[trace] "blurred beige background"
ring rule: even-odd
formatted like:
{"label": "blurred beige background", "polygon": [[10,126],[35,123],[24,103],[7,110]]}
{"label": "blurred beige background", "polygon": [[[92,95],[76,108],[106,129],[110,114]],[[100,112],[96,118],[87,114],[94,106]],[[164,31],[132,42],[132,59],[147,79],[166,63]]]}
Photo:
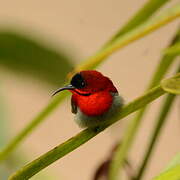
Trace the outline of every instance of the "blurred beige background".
{"label": "blurred beige background", "polygon": [[[93,0],[89,1],[85,0],[63,0],[59,1],[41,0],[37,1],[33,0],[29,1],[18,0],[12,1],[8,0],[1,2],[0,11],[0,25],[7,27],[16,27],[16,28],[34,35],[55,46],[65,46],[66,52],[70,51],[74,56],[76,63],[94,53],[106,40],[138,10],[145,0],[108,0]],[[178,25],[178,20],[148,36],[143,39],[136,42],[120,51],[112,56],[102,65],[97,69],[111,78],[116,86],[127,102],[138,96],[143,92],[160,57],[160,53],[169,42]],[[102,133],[87,143],[55,163],[46,169],[52,174],[52,179],[75,180],[91,180],[93,173],[97,167],[104,159],[108,154],[112,146],[122,135],[127,123],[132,116],[123,120],[116,125]],[[50,88],[46,84],[42,84],[32,79],[25,79],[1,68],[1,81],[3,85],[3,92],[7,97],[12,119],[11,124],[12,132],[11,136],[13,136],[29,122],[41,109],[47,105],[50,100],[50,93],[55,90]],[[69,98],[30,136],[26,140],[20,147],[24,152],[28,154],[30,161],[42,154],[79,132],[80,130],[73,121],[73,116],[70,111],[70,100]],[[169,114],[169,119],[153,154],[148,171],[144,179],[147,180],[159,173],[180,149],[179,137],[180,133],[179,104],[178,100],[175,101],[173,111]],[[131,150],[130,158],[135,168],[139,163],[156,115],[155,114],[159,105],[158,99],[149,111],[144,120],[136,141]],[[166,7],[179,2],[176,0]]]}

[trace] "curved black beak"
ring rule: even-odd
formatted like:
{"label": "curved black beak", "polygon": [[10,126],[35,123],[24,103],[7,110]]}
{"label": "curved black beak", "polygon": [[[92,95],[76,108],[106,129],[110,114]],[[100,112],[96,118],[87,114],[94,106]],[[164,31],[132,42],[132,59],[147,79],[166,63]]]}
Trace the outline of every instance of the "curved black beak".
{"label": "curved black beak", "polygon": [[74,90],[76,88],[70,84],[70,85],[65,86],[56,90],[52,95],[53,96],[58,93],[64,90]]}

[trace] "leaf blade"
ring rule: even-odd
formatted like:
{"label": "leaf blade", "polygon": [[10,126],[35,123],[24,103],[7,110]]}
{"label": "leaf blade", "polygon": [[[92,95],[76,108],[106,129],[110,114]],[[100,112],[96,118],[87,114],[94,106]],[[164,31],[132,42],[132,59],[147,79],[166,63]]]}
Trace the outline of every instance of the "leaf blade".
{"label": "leaf blade", "polygon": [[180,94],[180,79],[178,76],[176,79],[176,77],[172,79],[168,79],[162,80],[161,85],[164,90],[169,93],[174,94],[178,94],[176,95]]}
{"label": "leaf blade", "polygon": [[159,176],[154,178],[153,180],[179,180],[180,178],[180,165],[176,165],[178,166],[173,167],[159,175]]}
{"label": "leaf blade", "polygon": [[69,57],[63,52],[61,50],[57,51],[53,48],[48,45],[42,44],[42,42],[34,37],[30,37],[27,35],[19,32],[19,33],[7,30],[0,30],[0,65],[11,70],[16,73],[20,73],[24,75],[32,76],[41,81],[47,82],[54,86],[58,86],[63,83],[67,73],[72,69],[73,65],[70,57]]}
{"label": "leaf blade", "polygon": [[121,36],[126,33],[135,28],[139,25],[146,21],[147,20],[159,9],[169,1],[170,0],[148,0],[138,11],[125,25],[121,28],[117,32],[105,45],[106,46],[110,44],[120,36]]}

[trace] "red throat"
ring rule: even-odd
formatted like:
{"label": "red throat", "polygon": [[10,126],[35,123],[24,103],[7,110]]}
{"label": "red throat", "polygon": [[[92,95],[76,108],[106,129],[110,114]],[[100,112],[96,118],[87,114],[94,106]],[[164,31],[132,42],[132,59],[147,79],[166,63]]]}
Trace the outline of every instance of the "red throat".
{"label": "red throat", "polygon": [[85,115],[90,116],[99,116],[103,114],[108,111],[112,104],[112,100],[113,98],[111,94],[107,91],[100,91],[102,92],[95,93],[88,96],[82,96],[78,94],[74,93],[73,92],[72,100],[73,102]]}

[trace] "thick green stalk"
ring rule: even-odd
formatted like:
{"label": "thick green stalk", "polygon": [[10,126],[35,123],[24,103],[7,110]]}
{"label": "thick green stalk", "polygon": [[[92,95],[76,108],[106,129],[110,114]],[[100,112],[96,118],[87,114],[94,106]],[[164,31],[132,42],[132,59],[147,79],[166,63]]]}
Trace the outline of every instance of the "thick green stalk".
{"label": "thick green stalk", "polygon": [[[138,128],[142,120],[144,114],[147,108],[146,106],[143,108],[138,112],[137,113],[134,119],[130,123],[126,132],[124,136],[123,142],[120,144],[122,145],[117,148],[117,153],[115,153],[115,156],[110,167],[109,177],[113,180],[116,179],[117,175],[120,174],[120,171],[123,166],[124,161],[127,155],[129,150],[132,145],[134,139],[135,139]],[[149,89],[153,87],[159,83],[165,74],[167,72],[176,56],[175,54],[171,55],[164,55],[160,61],[153,76],[148,88]],[[170,45],[170,46],[175,44],[179,42],[180,38],[180,31],[178,28],[178,30]]]}
{"label": "thick green stalk", "polygon": [[38,158],[25,166],[9,178],[9,180],[18,180],[22,179],[24,180],[28,179],[43,169],[57,160],[61,158],[89,140],[98,134],[106,128],[112,124],[141,108],[164,94],[165,92],[160,86],[156,86],[156,87],[148,91],[147,93],[121,108],[114,117],[108,121],[109,123],[105,125],[100,127],[98,130],[88,129],[85,130],[81,132],[67,141],[57,146],[53,149]]}
{"label": "thick green stalk", "polygon": [[[179,16],[180,16],[180,5],[171,8],[165,12],[161,15],[148,21],[141,26],[126,34],[119,38],[110,45],[93,56],[91,57],[76,68],[75,71],[78,71],[84,69],[91,69],[96,67],[102,62],[110,55],[117,50],[120,49],[134,41],[140,38],[166,24],[172,21]],[[68,94],[60,94],[57,98],[53,99],[51,103],[42,110],[25,128],[7,145],[0,153],[0,161],[6,158],[8,154],[14,150],[25,138],[29,134],[54,110],[67,95]]]}
{"label": "thick green stalk", "polygon": [[150,141],[149,141],[147,149],[145,155],[138,172],[136,178],[134,179],[138,180],[142,179],[143,176],[145,172],[145,170],[148,164],[148,160],[149,160],[152,153],[155,145],[160,134],[163,126],[164,125],[167,118],[167,116],[170,111],[175,98],[175,95],[171,94],[168,94],[164,102],[163,103],[163,107],[162,105],[161,111],[156,121],[155,127],[153,129],[152,136],[150,137]]}

